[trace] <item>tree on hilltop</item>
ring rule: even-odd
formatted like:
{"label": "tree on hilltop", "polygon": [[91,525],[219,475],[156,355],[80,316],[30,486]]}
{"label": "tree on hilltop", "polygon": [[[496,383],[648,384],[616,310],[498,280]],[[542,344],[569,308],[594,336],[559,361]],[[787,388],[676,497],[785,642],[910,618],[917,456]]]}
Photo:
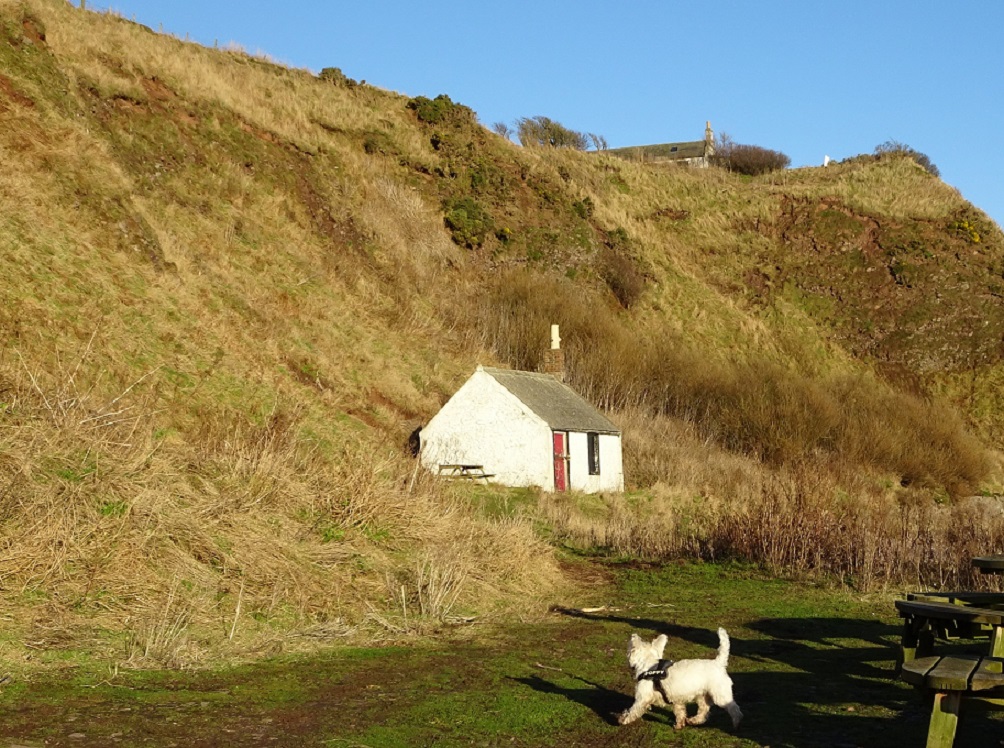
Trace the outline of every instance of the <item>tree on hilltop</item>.
{"label": "tree on hilltop", "polygon": [[516,121],[516,131],[518,139],[524,147],[533,146],[564,148],[570,148],[585,151],[590,143],[586,134],[572,130],[545,116],[538,116],[531,118],[521,118]]}

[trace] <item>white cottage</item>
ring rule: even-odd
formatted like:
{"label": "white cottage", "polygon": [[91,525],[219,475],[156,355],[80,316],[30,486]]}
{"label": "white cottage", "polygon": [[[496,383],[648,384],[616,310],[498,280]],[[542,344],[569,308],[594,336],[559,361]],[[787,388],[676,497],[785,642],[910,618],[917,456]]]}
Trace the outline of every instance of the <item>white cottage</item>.
{"label": "white cottage", "polygon": [[476,371],[422,430],[420,457],[423,465],[434,472],[448,465],[480,466],[496,482],[510,486],[537,486],[549,491],[575,490],[590,493],[605,491],[622,491],[624,486],[621,441],[621,431],[606,417],[552,374],[508,370],[478,366]]}

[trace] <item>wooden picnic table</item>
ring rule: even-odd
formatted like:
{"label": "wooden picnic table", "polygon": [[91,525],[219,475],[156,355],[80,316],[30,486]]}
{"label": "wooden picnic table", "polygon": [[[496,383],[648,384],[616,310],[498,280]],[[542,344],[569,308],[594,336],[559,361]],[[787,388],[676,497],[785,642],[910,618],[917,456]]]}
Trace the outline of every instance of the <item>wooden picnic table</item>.
{"label": "wooden picnic table", "polygon": [[977,699],[999,706],[1004,704],[1004,659],[992,657],[968,656],[932,656],[916,659],[904,665],[901,674],[903,680],[934,695],[926,748],[949,748],[953,746],[963,700]]}
{"label": "wooden picnic table", "polygon": [[[895,605],[904,621],[902,640],[901,662],[933,654],[934,638],[949,641],[961,638],[989,640],[989,655],[1004,658],[1004,593],[963,591],[959,592],[934,591],[909,593],[906,600],[896,601]],[[1004,556],[992,555],[973,558],[972,565],[983,573],[1004,575]]]}
{"label": "wooden picnic table", "polygon": [[916,658],[932,655],[935,638],[948,641],[960,639],[988,639],[988,655],[1004,658],[1004,608],[980,607],[967,603],[932,601],[931,596],[920,593],[917,600],[896,600],[895,605],[904,621],[901,643],[901,662],[906,663]]}
{"label": "wooden picnic table", "polygon": [[1004,608],[1004,592],[975,592],[965,591],[961,592],[951,591],[934,591],[932,592],[916,592],[907,594],[907,601],[934,602],[945,602],[960,605],[967,605],[991,609]]}
{"label": "wooden picnic table", "polygon": [[485,482],[495,474],[485,473],[483,465],[475,464],[439,464],[439,475],[449,478],[472,480],[484,480]]}
{"label": "wooden picnic table", "polygon": [[972,560],[972,565],[982,573],[987,574],[1004,574],[1004,555],[977,557]]}
{"label": "wooden picnic table", "polygon": [[[927,748],[952,748],[963,700],[978,699],[997,705],[1004,704],[1004,593],[982,592],[935,592],[909,593],[906,600],[897,600],[895,604],[900,616],[904,619],[900,655],[900,677],[934,697],[927,741]],[[933,652],[935,639],[950,641],[958,639],[988,640],[986,655],[937,655]],[[1004,574],[1004,555],[973,558],[972,565],[984,573]]]}

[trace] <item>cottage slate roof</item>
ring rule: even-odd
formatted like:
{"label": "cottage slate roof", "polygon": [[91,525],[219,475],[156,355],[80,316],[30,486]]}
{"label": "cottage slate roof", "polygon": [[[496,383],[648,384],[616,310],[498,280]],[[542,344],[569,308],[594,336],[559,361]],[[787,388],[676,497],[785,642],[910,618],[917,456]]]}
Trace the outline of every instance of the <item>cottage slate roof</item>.
{"label": "cottage slate roof", "polygon": [[488,374],[515,396],[534,413],[555,430],[620,434],[621,430],[599,411],[569,387],[549,374],[481,367],[482,371]]}
{"label": "cottage slate roof", "polygon": [[677,160],[706,157],[708,150],[708,143],[704,140],[697,141],[657,144],[642,146],[632,146],[607,150],[610,154],[628,158],[637,158],[642,160],[651,159],[662,159]]}

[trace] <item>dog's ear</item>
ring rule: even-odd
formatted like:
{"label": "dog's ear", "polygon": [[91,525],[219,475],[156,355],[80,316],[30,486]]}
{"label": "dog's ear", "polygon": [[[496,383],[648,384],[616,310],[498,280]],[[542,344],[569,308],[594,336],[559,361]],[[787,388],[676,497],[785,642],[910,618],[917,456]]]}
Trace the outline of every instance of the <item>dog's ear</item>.
{"label": "dog's ear", "polygon": [[629,645],[629,649],[634,649],[638,647],[642,642],[641,638],[636,634],[632,634],[630,638]]}
{"label": "dog's ear", "polygon": [[653,642],[653,646],[655,647],[658,657],[661,659],[665,648],[668,642],[668,639],[666,635],[659,635]]}

